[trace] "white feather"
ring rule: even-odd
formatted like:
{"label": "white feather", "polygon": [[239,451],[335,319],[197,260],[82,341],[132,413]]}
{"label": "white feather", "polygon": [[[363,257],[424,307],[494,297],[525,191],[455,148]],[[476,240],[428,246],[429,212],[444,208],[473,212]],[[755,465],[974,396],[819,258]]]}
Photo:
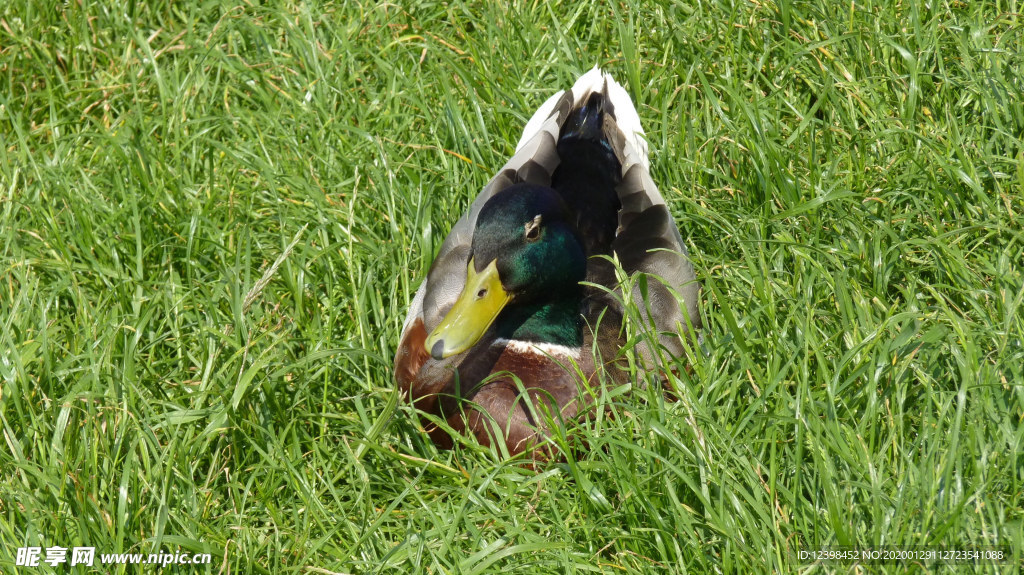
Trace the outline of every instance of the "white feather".
{"label": "white feather", "polygon": [[525,126],[522,136],[516,147],[517,153],[535,136],[542,130],[542,127],[549,118],[556,104],[564,93],[564,91],[559,91],[550,97],[534,114]]}
{"label": "white feather", "polygon": [[507,349],[517,352],[524,353],[528,353],[556,358],[569,358],[579,361],[580,357],[580,350],[561,345],[541,342],[531,342],[520,340],[511,340],[503,338],[498,338],[490,345],[495,346],[503,346]]}

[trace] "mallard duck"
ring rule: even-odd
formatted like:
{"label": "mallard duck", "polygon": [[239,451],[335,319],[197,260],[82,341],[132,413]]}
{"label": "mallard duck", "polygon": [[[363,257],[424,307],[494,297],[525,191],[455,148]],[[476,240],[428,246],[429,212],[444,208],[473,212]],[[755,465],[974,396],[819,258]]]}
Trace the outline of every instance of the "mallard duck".
{"label": "mallard duck", "polygon": [[[623,87],[595,66],[569,89],[551,96],[529,120],[513,156],[482,191],[448,235],[410,306],[394,361],[397,385],[420,411],[440,419],[423,418],[428,433],[439,446],[452,447],[450,432],[472,432],[482,445],[502,444],[510,456],[526,451],[541,459],[547,452],[537,449],[557,422],[570,422],[584,413],[603,370],[615,381],[623,381],[625,372],[605,365],[616,358],[626,341],[622,334],[624,290],[616,281],[615,259],[628,274],[645,273],[661,278],[648,282],[645,301],[637,301],[644,320],[659,332],[655,340],[671,355],[683,355],[683,342],[700,324],[697,307],[700,289],[677,226],[650,175],[647,147],[636,109]],[[638,356],[650,359],[654,351],[642,343]],[[435,423],[446,420],[450,431]]]}

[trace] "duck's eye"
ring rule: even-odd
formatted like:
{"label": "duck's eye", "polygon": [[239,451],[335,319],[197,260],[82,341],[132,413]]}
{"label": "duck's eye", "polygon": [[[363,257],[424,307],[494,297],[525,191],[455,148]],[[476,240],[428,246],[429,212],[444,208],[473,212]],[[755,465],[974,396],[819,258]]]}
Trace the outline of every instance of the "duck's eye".
{"label": "duck's eye", "polygon": [[540,237],[542,217],[538,213],[532,221],[528,222],[524,225],[524,236],[527,242],[532,242],[538,240]]}

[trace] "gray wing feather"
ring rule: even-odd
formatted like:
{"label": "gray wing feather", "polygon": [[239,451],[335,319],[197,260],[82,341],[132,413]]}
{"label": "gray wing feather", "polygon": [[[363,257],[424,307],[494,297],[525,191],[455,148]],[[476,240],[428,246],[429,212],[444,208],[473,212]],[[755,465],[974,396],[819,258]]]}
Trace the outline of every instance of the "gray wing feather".
{"label": "gray wing feather", "polygon": [[[680,337],[688,333],[688,326],[701,327],[698,306],[700,287],[678,228],[643,159],[634,153],[628,153],[623,168],[623,178],[616,190],[622,205],[619,215],[619,230],[612,246],[624,270],[631,275],[641,273],[648,275],[646,300],[638,289],[632,289],[632,298],[640,312],[644,326],[653,326],[658,341],[672,356],[682,356],[683,344]],[[639,346],[640,354],[649,362],[656,353],[644,340]],[[623,291],[620,287],[616,290],[621,298]],[[679,298],[685,305],[679,305]]]}

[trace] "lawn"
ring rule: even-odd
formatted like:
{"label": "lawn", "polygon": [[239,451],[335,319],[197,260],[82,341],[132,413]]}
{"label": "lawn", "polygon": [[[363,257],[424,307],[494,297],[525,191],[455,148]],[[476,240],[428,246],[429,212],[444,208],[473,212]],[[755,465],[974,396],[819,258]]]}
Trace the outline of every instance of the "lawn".
{"label": "lawn", "polygon": [[[15,567],[18,548],[93,546],[98,553],[210,553],[210,564],[168,566],[174,573],[663,573],[854,572],[854,563],[801,560],[799,552],[833,546],[967,550],[1000,546],[1010,557],[974,566],[983,572],[1017,572],[1024,559],[1024,7],[1020,2],[730,1],[468,3],[452,1],[294,3],[56,2],[8,0],[0,12],[0,572],[136,572],[133,565]],[[614,74],[633,96],[650,143],[652,172],[677,219],[703,286],[704,341],[683,359],[672,397],[639,372],[634,386],[608,390],[608,416],[585,424],[590,451],[532,472],[468,441],[455,451],[439,451],[424,437],[414,411],[395,394],[391,366],[404,312],[450,226],[510,154],[531,111],[596,63]],[[930,562],[869,564],[869,571],[948,571],[948,567]]]}

